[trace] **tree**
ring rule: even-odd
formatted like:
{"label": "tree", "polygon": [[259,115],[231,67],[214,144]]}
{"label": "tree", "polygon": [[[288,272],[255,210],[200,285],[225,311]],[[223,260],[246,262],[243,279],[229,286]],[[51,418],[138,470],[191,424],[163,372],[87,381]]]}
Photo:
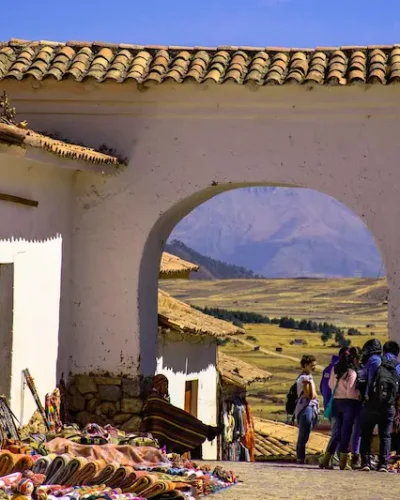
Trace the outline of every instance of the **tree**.
{"label": "tree", "polygon": [[321,335],[321,340],[324,344],[325,343],[332,338],[332,333],[328,332],[323,332]]}

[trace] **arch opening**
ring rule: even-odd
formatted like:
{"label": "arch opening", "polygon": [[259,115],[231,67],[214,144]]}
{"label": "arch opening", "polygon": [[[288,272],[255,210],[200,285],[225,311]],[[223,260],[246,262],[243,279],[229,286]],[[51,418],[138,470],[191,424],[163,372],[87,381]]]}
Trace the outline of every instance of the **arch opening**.
{"label": "arch opening", "polygon": [[[360,217],[338,200],[322,193],[295,186],[250,183],[237,185],[227,184],[213,186],[180,201],[160,217],[150,235],[142,261],[142,267],[150,255],[149,248],[153,244],[153,258],[154,278],[159,271],[158,263],[163,249],[188,261],[207,262],[207,257],[213,260],[227,260],[235,266],[224,272],[238,272],[241,267],[243,275],[231,282],[226,275],[207,284],[207,276],[197,279],[159,282],[159,287],[179,300],[188,302],[209,315],[233,321],[247,330],[245,335],[217,341],[213,344],[221,356],[233,357],[239,363],[248,361],[260,378],[257,368],[272,374],[271,383],[280,386],[265,396],[259,387],[249,398],[257,406],[257,399],[270,409],[260,413],[258,418],[282,418],[284,411],[284,397],[291,376],[298,371],[299,352],[324,350],[319,357],[319,368],[328,363],[328,358],[349,340],[357,346],[374,336],[384,339],[387,334],[387,299],[384,262],[373,236]],[[208,358],[205,369],[190,370],[190,359],[195,357],[197,365],[201,364],[199,353],[204,351],[210,357],[213,347],[203,341],[185,343],[185,335],[173,338],[172,332],[163,339],[163,348],[158,347],[156,372],[167,374],[172,380],[173,403],[182,408],[189,407],[185,401],[185,383],[198,376],[203,377],[212,364]],[[263,270],[260,266],[263,243],[261,234],[255,245],[240,245],[239,257],[225,248],[218,253],[217,245],[204,245],[204,240],[220,233],[219,243],[227,238],[227,231],[221,230],[227,212],[229,221],[240,218],[240,225],[244,225],[251,197],[260,199],[254,210],[256,215],[247,228],[237,230],[248,235],[254,230],[260,230],[263,217],[260,207],[267,211],[280,210],[282,215],[268,235],[273,241],[267,254],[275,266],[280,262],[281,270],[273,274],[268,266]],[[284,274],[285,263],[295,256],[298,264],[307,252],[307,244],[309,253],[322,255],[327,252],[326,262],[317,262],[318,266],[302,267],[292,267]],[[363,310],[373,303],[380,304],[380,320],[367,319],[368,314]],[[196,416],[205,415],[199,407],[214,404],[197,393],[198,402]],[[147,272],[146,288],[153,296],[157,294],[156,279],[151,283]],[[283,360],[288,366],[274,377],[274,362]],[[215,355],[214,375],[218,371],[218,363],[228,363]],[[321,307],[321,303],[331,301],[336,295],[337,303],[330,307]],[[230,248],[237,245],[238,236],[228,237]],[[275,203],[259,203],[264,194],[264,200],[275,196]],[[247,327],[244,313],[250,313],[247,318],[254,325]],[[233,317],[228,312],[236,309],[241,317]],[[206,446],[206,455],[210,457],[215,451]],[[237,198],[239,193],[245,194],[241,206]],[[348,303],[352,296],[359,298],[359,303]],[[208,384],[204,380],[196,379],[200,387]],[[244,254],[252,254],[252,248],[257,248],[246,262]],[[337,227],[331,227],[335,216],[338,220]],[[266,356],[268,363],[259,360],[260,356]],[[173,346],[181,343],[179,353]],[[344,331],[343,339],[335,330]],[[242,298],[247,294],[252,297],[246,301]],[[266,218],[265,225],[271,224],[271,219]],[[310,206],[303,207],[308,197]],[[240,207],[236,211],[232,208],[235,203]],[[320,225],[315,235],[316,220]],[[336,236],[335,246],[328,251]],[[343,263],[337,256],[341,250]],[[195,345],[193,354],[189,344]],[[312,338],[312,343],[303,336]]]}

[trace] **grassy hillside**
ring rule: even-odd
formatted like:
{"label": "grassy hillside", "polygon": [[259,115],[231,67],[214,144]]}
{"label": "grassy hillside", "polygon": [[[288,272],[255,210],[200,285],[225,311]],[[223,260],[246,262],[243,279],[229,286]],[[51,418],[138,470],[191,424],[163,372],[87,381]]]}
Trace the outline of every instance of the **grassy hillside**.
{"label": "grassy hillside", "polygon": [[[355,327],[361,331],[363,335],[349,337],[353,345],[362,346],[372,335],[382,341],[386,340],[388,335],[387,326],[386,284],[384,280],[364,279],[342,279],[338,280],[318,279],[285,279],[283,280],[236,280],[207,282],[175,281],[162,282],[162,286],[175,296],[193,305],[236,309],[261,313],[272,317],[291,316],[298,320],[303,318],[333,323],[344,328]],[[319,365],[323,367],[327,365],[332,355],[338,353],[338,348],[333,346],[332,341],[323,344],[319,334],[295,330],[283,329],[276,325],[262,324],[245,325],[248,338],[234,339],[221,348],[226,353],[268,370],[274,375],[267,384],[252,386],[249,392],[249,399],[257,416],[284,419],[284,407],[286,393],[299,372],[298,360],[306,353],[315,354]],[[292,339],[301,339],[307,345],[290,345]],[[316,380],[319,387],[321,368],[316,372]],[[256,345],[260,346],[261,351],[253,351]],[[276,352],[277,347],[282,349],[281,353]]]}
{"label": "grassy hillside", "polygon": [[257,276],[251,271],[243,267],[229,264],[203,255],[197,252],[180,241],[174,240],[164,246],[166,251],[183,259],[198,265],[200,268],[197,273],[192,273],[191,279],[198,280],[238,279],[246,279],[257,278]]}

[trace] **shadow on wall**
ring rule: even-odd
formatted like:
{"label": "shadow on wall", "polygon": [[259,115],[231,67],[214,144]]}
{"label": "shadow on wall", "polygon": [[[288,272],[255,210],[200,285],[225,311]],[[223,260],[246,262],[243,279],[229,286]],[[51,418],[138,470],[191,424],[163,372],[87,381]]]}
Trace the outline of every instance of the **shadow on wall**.
{"label": "shadow on wall", "polygon": [[192,343],[185,341],[170,343],[161,343],[159,351],[159,362],[161,362],[163,370],[171,370],[175,373],[189,374],[192,373],[200,373],[216,366],[216,357],[217,353],[216,344],[211,342],[201,343]]}

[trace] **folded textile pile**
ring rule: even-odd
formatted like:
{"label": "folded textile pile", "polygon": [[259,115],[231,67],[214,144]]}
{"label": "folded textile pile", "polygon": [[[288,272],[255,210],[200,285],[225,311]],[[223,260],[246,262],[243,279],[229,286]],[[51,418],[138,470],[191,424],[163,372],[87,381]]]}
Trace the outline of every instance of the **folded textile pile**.
{"label": "folded textile pile", "polygon": [[153,447],[145,446],[115,445],[111,444],[103,445],[82,445],[63,438],[56,438],[45,445],[48,452],[58,455],[67,454],[71,457],[83,457],[90,461],[101,459],[110,464],[126,465],[130,466],[135,465],[147,467],[153,467],[161,465],[170,466],[170,462],[160,450]]}

